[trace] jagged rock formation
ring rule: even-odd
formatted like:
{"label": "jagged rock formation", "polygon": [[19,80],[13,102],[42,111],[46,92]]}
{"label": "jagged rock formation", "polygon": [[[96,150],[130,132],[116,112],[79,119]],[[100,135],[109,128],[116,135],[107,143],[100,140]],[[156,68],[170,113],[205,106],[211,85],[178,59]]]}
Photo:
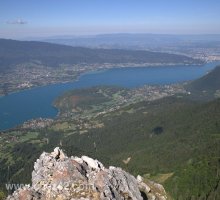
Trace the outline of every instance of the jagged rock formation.
{"label": "jagged rock formation", "polygon": [[33,172],[32,173],[32,186],[26,186],[16,191],[12,195],[7,198],[7,200],[35,200],[39,199],[48,200],[70,200],[81,199],[88,200],[92,199],[97,200],[124,200],[128,199],[137,200],[147,199],[151,200],[163,200],[167,199],[164,189],[161,185],[151,182],[150,186],[144,183],[142,177],[138,175],[137,179],[120,168],[113,167],[105,168],[102,163],[86,156],[82,156],[81,158],[73,157],[68,158],[59,148],[55,148],[53,153],[43,153],[35,163]]}

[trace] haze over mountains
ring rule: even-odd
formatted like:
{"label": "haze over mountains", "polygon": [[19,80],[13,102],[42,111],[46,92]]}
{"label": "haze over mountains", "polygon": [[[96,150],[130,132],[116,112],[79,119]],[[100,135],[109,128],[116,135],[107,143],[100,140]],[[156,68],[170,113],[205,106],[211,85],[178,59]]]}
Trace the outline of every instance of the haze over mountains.
{"label": "haze over mountains", "polygon": [[62,64],[92,64],[97,64],[109,63],[113,64],[126,63],[177,63],[200,63],[200,61],[184,56],[165,53],[159,53],[147,51],[133,51],[129,50],[109,49],[93,49],[78,47],[73,47],[64,45],[60,45],[42,42],[30,42],[10,40],[0,39],[0,70],[6,69],[11,66],[23,63],[33,61],[39,61],[41,64],[52,67],[56,67]]}
{"label": "haze over mountains", "polygon": [[109,49],[92,48],[82,47],[75,47],[44,42],[28,41],[21,41],[0,39],[0,95],[4,95],[16,91],[32,87],[76,80],[81,73],[100,69],[104,69],[118,67],[146,66],[167,65],[191,65],[204,63],[204,60],[193,58],[189,56],[181,55],[170,53],[156,52],[141,50]]}
{"label": "haze over mountains", "polygon": [[65,44],[73,46],[81,46],[95,48],[105,48],[109,49],[113,48],[146,50],[175,53],[191,56],[204,59],[214,59],[220,55],[220,34],[194,35],[156,34],[123,34],[108,34],[88,36],[57,36],[45,38],[38,38],[39,40],[54,43],[61,44]]}
{"label": "haze over mountains", "polygon": [[198,35],[186,35],[164,34],[136,34],[123,33],[119,34],[108,34],[96,35],[74,36],[53,36],[45,38],[34,38],[32,39],[50,42],[60,44],[64,44],[74,46],[97,47],[106,47],[110,48],[114,47],[129,48],[144,48],[164,47],[168,45],[173,45],[177,46],[179,45],[183,46],[196,44],[199,45],[219,45],[220,41],[220,35],[216,34]]}
{"label": "haze over mountains", "polygon": [[56,36],[44,38],[35,38],[37,40],[60,44],[64,44],[74,46],[80,46],[94,48],[104,48],[109,49],[116,48],[125,49],[144,50],[148,50],[162,52],[166,52],[178,54],[186,55],[207,60],[215,60],[220,58],[220,34],[198,34],[190,35],[160,34],[130,34],[122,33],[120,34],[108,34],[98,35],[76,36]]}

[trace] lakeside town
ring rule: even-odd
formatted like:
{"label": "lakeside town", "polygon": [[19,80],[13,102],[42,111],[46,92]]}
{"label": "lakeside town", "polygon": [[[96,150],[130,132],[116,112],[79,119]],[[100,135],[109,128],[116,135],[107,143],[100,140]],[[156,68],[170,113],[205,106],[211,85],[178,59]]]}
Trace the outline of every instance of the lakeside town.
{"label": "lakeside town", "polygon": [[[93,128],[99,128],[105,125],[99,121],[98,118],[109,114],[133,104],[144,101],[150,102],[159,99],[170,96],[177,95],[190,95],[184,88],[183,84],[172,84],[170,85],[146,85],[132,89],[128,89],[118,88],[115,93],[111,93],[114,88],[108,87],[104,88],[102,87],[95,89],[95,96],[97,93],[97,101],[100,94],[108,98],[107,100],[91,107],[87,107],[85,101],[84,104],[82,98],[82,104],[78,102],[79,106],[78,107],[76,103],[70,110],[64,110],[61,105],[62,104],[73,104],[73,100],[74,95],[66,97],[65,94],[60,100],[61,104],[56,104],[55,105],[59,111],[57,116],[53,119],[43,118],[33,119],[29,120],[18,126],[11,129],[17,130],[21,129],[34,130],[48,128],[48,127],[57,130],[63,129],[68,130],[75,130],[77,129],[80,133],[84,133]],[[68,108],[72,107],[68,105]],[[90,94],[90,91],[87,93]],[[66,101],[68,98],[68,102]],[[67,122],[72,121],[69,123]]]}
{"label": "lakeside town", "polygon": [[167,64],[159,63],[144,63],[140,64],[134,63],[126,63],[128,64],[122,63],[114,64],[106,63],[101,65],[99,64],[93,64],[89,65],[85,64],[63,65],[58,68],[53,68],[41,65],[39,64],[28,63],[24,64],[20,64],[12,70],[9,70],[3,73],[0,73],[0,96],[4,96],[11,93],[33,88],[36,87],[49,85],[59,83],[63,83],[76,81],[82,74],[89,72],[109,69],[116,68],[141,67],[146,67],[169,66],[188,65],[185,63],[171,63]]}

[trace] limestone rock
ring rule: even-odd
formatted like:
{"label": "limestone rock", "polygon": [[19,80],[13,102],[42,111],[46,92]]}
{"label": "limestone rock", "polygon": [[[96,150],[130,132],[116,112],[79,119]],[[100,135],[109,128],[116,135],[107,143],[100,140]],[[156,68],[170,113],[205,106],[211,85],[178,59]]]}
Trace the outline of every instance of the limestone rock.
{"label": "limestone rock", "polygon": [[[68,158],[62,150],[57,147],[52,153],[42,153],[39,159],[35,162],[32,174],[32,187],[27,186],[14,192],[7,200],[36,200],[40,199],[45,200],[72,200],[81,199],[88,200],[92,199],[97,200],[126,200],[130,199],[134,200],[151,199],[163,200],[166,199],[165,193],[159,195],[152,193],[151,189],[143,180],[141,176],[136,178],[120,168],[114,167],[105,168],[102,163],[86,156],[82,156],[81,158],[73,157]],[[154,184],[154,187],[158,188],[157,192],[165,189],[160,185]]]}

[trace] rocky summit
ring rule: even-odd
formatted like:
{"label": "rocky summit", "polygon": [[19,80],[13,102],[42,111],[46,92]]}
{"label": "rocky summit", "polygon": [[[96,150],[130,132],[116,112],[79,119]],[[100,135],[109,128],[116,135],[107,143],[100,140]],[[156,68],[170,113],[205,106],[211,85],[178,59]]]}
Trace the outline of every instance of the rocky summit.
{"label": "rocky summit", "polygon": [[7,200],[36,200],[40,199],[47,200],[70,200],[81,199],[88,200],[92,199],[97,200],[127,200],[125,199],[140,200],[144,199],[153,200],[166,200],[167,198],[165,191],[162,185],[150,181],[144,182],[142,177],[140,175],[136,178],[120,168],[110,166],[109,168],[105,168],[102,163],[86,156],[78,157],[67,157],[63,151],[57,147],[52,153],[42,153],[39,159],[35,162],[34,169],[32,173],[32,186],[26,186],[15,191],[12,195],[7,197]]}

